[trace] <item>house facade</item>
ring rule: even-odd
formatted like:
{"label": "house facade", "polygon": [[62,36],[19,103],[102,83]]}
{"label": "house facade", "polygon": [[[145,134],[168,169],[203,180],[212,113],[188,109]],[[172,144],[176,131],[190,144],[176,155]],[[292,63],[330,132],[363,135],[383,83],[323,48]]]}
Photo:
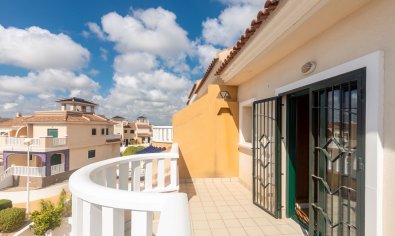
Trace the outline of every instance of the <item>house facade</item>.
{"label": "house facade", "polygon": [[173,118],[174,140],[180,147],[180,178],[204,178],[237,177],[250,190],[253,203],[276,218],[292,218],[313,235],[390,235],[394,229],[395,192],[391,180],[395,178],[395,148],[394,135],[395,119],[393,90],[395,83],[392,77],[395,60],[393,38],[395,34],[395,2],[390,0],[368,1],[282,1],[272,0],[267,2],[237,43],[223,54],[214,59],[203,77],[191,90],[187,107],[175,114]]}
{"label": "house facade", "polygon": [[147,117],[143,116],[138,116],[134,124],[136,128],[137,138],[137,142],[141,144],[142,143],[151,143],[152,135],[152,126],[149,121]]}
{"label": "house facade", "polygon": [[[68,178],[71,173],[75,170],[86,165],[120,155],[119,145],[120,141],[120,135],[114,135],[114,123],[102,116],[96,115],[94,109],[97,104],[92,103],[79,98],[69,98],[56,101],[63,107],[59,110],[53,111],[40,111],[28,116],[22,116],[18,114],[14,119],[7,120],[0,123],[0,147],[3,166],[4,171],[3,174],[11,173],[14,179],[14,184],[24,184],[28,172],[31,177],[33,186],[42,187]],[[29,148],[29,161],[27,158],[27,151]]]}
{"label": "house facade", "polygon": [[114,132],[118,134],[122,135],[122,145],[127,146],[130,144],[144,144],[151,143],[152,135],[153,135],[152,130],[152,126],[147,118],[143,116],[139,116],[134,122],[130,122],[125,118],[118,116],[116,116],[111,119],[115,123],[114,128]]}

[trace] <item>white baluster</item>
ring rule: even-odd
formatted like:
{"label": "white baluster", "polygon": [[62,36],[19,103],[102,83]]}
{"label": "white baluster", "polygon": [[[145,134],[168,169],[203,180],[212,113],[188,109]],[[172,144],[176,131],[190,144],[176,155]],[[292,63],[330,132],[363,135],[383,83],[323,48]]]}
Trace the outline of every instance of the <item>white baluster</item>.
{"label": "white baluster", "polygon": [[177,159],[171,159],[170,164],[170,183],[172,187],[177,187],[178,185],[178,172]]}
{"label": "white baluster", "polygon": [[133,172],[132,179],[132,191],[140,192],[140,172],[141,174],[140,165],[140,161],[135,161],[133,162],[132,163],[132,174]]}
{"label": "white baluster", "polygon": [[75,236],[79,236],[83,235],[83,231],[82,228],[83,224],[81,223],[83,219],[83,202],[80,198],[76,197],[73,193],[72,198],[72,235]]}
{"label": "white baluster", "polygon": [[145,170],[145,190],[152,190],[152,160],[148,160],[146,161]]}
{"label": "white baluster", "polygon": [[158,173],[157,175],[158,177],[157,181],[158,183],[158,187],[159,189],[163,189],[165,185],[165,160],[163,159],[159,159],[158,162],[157,166],[158,165],[157,169]]}
{"label": "white baluster", "polygon": [[129,163],[124,163],[126,164],[120,164],[119,167],[119,189],[128,190],[128,182],[129,178],[128,174],[129,168]]}
{"label": "white baluster", "polygon": [[89,203],[90,202],[83,201],[83,236],[101,236],[102,234],[100,225],[102,225],[102,215],[101,206]]}
{"label": "white baluster", "polygon": [[113,166],[114,167],[110,167],[106,168],[106,179],[107,187],[114,188],[116,187],[116,168]]}
{"label": "white baluster", "polygon": [[102,223],[103,221],[102,228],[102,235],[104,236],[108,236],[112,235],[115,236],[120,235],[124,235],[124,210],[122,209],[118,209],[106,207],[102,207]]}
{"label": "white baluster", "polygon": [[136,235],[141,236],[152,236],[152,224],[153,216],[152,212],[136,211],[132,211],[131,234],[132,236]]}

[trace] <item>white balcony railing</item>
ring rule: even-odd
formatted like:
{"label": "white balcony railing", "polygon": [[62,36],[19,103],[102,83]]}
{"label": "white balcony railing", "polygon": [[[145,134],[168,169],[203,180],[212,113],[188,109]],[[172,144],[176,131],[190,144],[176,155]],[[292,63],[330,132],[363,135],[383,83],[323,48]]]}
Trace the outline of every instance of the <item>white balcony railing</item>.
{"label": "white balcony railing", "polygon": [[45,177],[45,167],[37,167],[19,166],[13,166],[11,167],[12,173],[12,175],[19,176],[26,176],[29,174],[30,177]]}
{"label": "white balcony railing", "polygon": [[[6,137],[6,145],[11,146],[27,146],[24,144],[24,140],[27,138],[20,138],[10,137]],[[39,146],[40,144],[40,139],[36,138],[37,139],[32,139],[31,147],[32,146]]]}
{"label": "white balcony railing", "polygon": [[111,135],[106,135],[106,140],[121,140],[121,136],[122,138],[121,134],[109,134]]}
{"label": "white balcony railing", "polygon": [[64,163],[63,163],[56,165],[52,165],[51,168],[51,175],[60,174],[58,173],[63,173],[65,171],[65,167]]}
{"label": "white balcony railing", "polygon": [[[179,189],[177,164],[178,154],[178,145],[173,144],[172,151],[167,153],[142,154],[115,158],[91,164],[78,170],[70,176],[69,187],[73,195],[72,224],[72,235],[76,236],[103,235],[125,235],[125,224],[131,224],[131,235],[145,236],[152,235],[153,212],[159,212],[160,216],[156,236],[191,236],[191,229],[189,215],[187,194],[181,193],[163,193]],[[141,162],[145,163],[143,172]],[[127,221],[130,216],[132,221]]]}
{"label": "white balcony railing", "polygon": [[52,138],[52,142],[53,146],[61,146],[66,145],[67,140],[65,139],[67,138]]}
{"label": "white balcony railing", "polygon": [[155,142],[165,142],[169,143],[173,142],[173,130],[172,126],[153,126],[153,136],[152,140]]}

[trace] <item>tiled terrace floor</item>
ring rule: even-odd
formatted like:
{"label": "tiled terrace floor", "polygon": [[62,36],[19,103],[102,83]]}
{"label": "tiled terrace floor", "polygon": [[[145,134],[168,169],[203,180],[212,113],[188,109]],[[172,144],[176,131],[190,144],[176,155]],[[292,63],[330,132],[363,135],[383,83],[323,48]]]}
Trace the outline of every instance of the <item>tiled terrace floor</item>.
{"label": "tiled terrace floor", "polygon": [[242,236],[249,235],[253,236],[268,235],[297,235],[301,236],[304,235],[299,225],[289,219],[276,219],[257,207],[252,202],[252,197],[250,192],[238,182],[229,182],[215,182],[189,183],[181,184],[180,191],[188,194],[193,234],[195,236],[223,236],[227,235],[236,236]]}

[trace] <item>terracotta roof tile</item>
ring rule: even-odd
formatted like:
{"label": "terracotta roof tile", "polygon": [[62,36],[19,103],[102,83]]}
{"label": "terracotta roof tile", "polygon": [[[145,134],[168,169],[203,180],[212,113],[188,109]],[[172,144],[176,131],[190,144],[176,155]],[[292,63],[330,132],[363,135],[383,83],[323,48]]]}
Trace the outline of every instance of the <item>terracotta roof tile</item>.
{"label": "terracotta roof tile", "polygon": [[63,114],[42,114],[34,115],[28,118],[24,119],[23,123],[33,123],[40,122],[38,123],[45,122],[60,122],[81,123],[98,122],[113,123],[102,117],[94,114],[74,113],[69,113],[67,112]]}
{"label": "terracotta roof tile", "polygon": [[0,126],[4,127],[17,126],[23,126],[24,124],[24,120],[30,117],[15,117],[17,118],[3,120],[0,122]]}
{"label": "terracotta roof tile", "polygon": [[24,120],[24,123],[41,122],[65,122],[66,120],[64,115],[34,115]]}
{"label": "terracotta roof tile", "polygon": [[227,57],[222,63],[216,72],[216,76],[222,73],[227,66],[235,57],[249,40],[260,27],[265,20],[269,17],[270,13],[274,11],[278,5],[280,0],[267,0],[264,5],[264,9],[259,11],[257,15],[256,19],[252,20],[250,27],[246,29],[244,33],[240,38],[238,42],[234,45],[231,51]]}

